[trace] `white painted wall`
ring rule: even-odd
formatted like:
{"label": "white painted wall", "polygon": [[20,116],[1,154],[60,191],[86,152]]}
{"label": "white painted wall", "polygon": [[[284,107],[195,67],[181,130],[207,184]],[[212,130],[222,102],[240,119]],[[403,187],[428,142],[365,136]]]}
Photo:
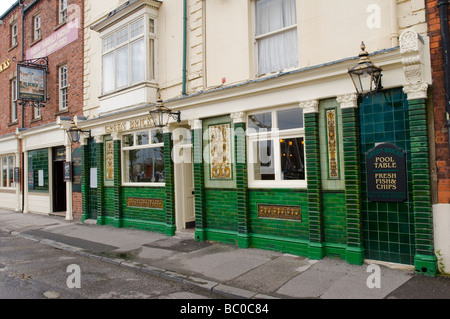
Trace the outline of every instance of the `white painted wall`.
{"label": "white painted wall", "polygon": [[[442,260],[445,266],[445,272],[450,274],[450,204],[437,204],[433,206],[433,219],[434,229],[435,239],[434,237],[435,245],[435,249],[436,253],[440,251],[443,259]],[[439,260],[441,258],[436,254],[436,255]]]}

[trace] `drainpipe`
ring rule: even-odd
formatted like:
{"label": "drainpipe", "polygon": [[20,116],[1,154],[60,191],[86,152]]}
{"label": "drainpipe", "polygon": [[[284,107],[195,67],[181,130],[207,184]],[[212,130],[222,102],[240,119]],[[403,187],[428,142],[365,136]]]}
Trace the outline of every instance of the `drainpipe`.
{"label": "drainpipe", "polygon": [[398,15],[397,4],[397,0],[391,0],[390,3],[390,8],[391,14],[390,18],[391,22],[391,32],[390,37],[392,45],[392,47],[397,47],[399,44],[399,38],[398,29],[399,31],[398,24],[398,18],[397,13]]}
{"label": "drainpipe", "polygon": [[446,108],[447,112],[447,121],[446,125],[448,130],[449,144],[449,151],[450,149],[450,61],[449,48],[450,46],[449,31],[448,6],[449,4],[448,0],[440,0],[437,5],[439,9],[440,13],[440,24],[442,40],[442,48],[444,69],[445,85]]}
{"label": "drainpipe", "polygon": [[187,63],[187,0],[183,0],[183,60],[182,81],[182,94],[183,96],[187,95],[186,89]]}
{"label": "drainpipe", "polygon": [[[24,199],[25,183],[25,164],[24,166],[25,157],[24,159],[25,153],[23,147],[23,139],[22,141],[21,166],[22,176],[21,180],[22,188],[22,203],[21,212],[23,215],[24,211],[24,205],[25,197]],[[25,43],[24,41],[25,37],[25,30],[24,32],[25,24],[25,6],[23,2],[23,0],[19,0],[19,4],[22,10],[22,40],[21,38],[22,46],[22,62],[25,58]],[[22,129],[24,129],[24,116],[25,108],[23,102],[22,103],[22,115],[21,113],[22,121]]]}

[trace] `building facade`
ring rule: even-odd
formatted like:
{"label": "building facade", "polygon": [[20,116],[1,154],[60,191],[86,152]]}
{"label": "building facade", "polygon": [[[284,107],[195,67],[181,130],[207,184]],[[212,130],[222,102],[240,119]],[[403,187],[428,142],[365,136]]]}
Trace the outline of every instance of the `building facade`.
{"label": "building facade", "polygon": [[439,254],[440,264],[441,262],[448,268],[450,265],[450,236],[450,152],[449,140],[450,124],[449,116],[450,108],[450,95],[449,46],[449,42],[448,1],[427,1],[429,17],[428,19],[433,77],[433,83],[431,92],[433,106],[435,141],[434,145],[435,149],[433,155],[435,163],[437,191],[433,202],[435,231],[436,237],[436,250]]}
{"label": "building facade", "polygon": [[[98,223],[157,231],[172,236],[179,230],[193,229],[196,240],[212,240],[235,244],[243,248],[253,247],[282,251],[317,259],[332,255],[359,265],[366,259],[414,265],[417,272],[432,275],[436,273],[432,211],[434,182],[429,147],[435,133],[429,129],[432,99],[428,96],[432,75],[425,1],[345,1],[267,0],[232,1],[170,0],[108,1],[84,1],[84,40],[83,115],[74,118],[80,127],[90,131],[90,138],[81,139],[81,162],[82,220],[93,219]],[[361,40],[365,42],[372,61],[383,70],[383,90],[369,96],[358,96],[347,71],[357,63]],[[181,114],[180,122],[172,120],[168,126],[158,128],[149,113],[160,97],[166,107]]]}
{"label": "building facade", "polygon": [[80,0],[60,0],[44,1],[18,1],[2,15],[1,35],[3,39],[0,50],[4,62],[0,76],[2,97],[0,127],[0,155],[2,163],[2,182],[0,186],[0,197],[1,207],[25,213],[52,214],[60,214],[70,221],[76,216],[81,217],[81,188],[78,192],[72,186],[72,182],[64,180],[64,163],[72,161],[72,147],[63,128],[77,114],[82,115],[83,91],[82,81],[83,75],[83,19],[84,3]]}

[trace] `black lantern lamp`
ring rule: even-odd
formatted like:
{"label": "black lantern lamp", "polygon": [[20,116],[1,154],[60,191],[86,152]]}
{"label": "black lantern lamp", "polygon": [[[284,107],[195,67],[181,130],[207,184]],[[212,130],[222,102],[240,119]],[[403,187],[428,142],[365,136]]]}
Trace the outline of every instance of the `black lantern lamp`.
{"label": "black lantern lamp", "polygon": [[359,63],[348,71],[352,79],[358,94],[361,95],[369,95],[378,92],[382,90],[381,80],[382,74],[382,69],[374,65],[369,58],[369,53],[365,50],[366,48],[364,42],[362,42],[361,47],[361,52],[359,55],[360,58]]}
{"label": "black lantern lamp", "polygon": [[84,131],[82,129],[78,128],[74,121],[73,120],[70,127],[67,131],[68,136],[71,142],[74,143],[78,143],[82,134],[86,135],[85,136],[90,138],[91,136],[91,132],[90,130]]}
{"label": "black lantern lamp", "polygon": [[160,96],[159,98],[154,109],[149,112],[152,118],[153,122],[156,127],[162,128],[167,126],[170,118],[171,117],[179,123],[181,122],[181,113],[180,111],[176,112],[172,112],[169,108],[165,107],[161,98]]}

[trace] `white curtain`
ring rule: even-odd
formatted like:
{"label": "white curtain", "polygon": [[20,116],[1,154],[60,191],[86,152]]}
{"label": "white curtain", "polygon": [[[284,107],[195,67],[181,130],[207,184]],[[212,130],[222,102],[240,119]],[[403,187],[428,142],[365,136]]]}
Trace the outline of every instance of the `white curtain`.
{"label": "white curtain", "polygon": [[129,54],[128,50],[128,46],[124,46],[126,47],[120,49],[116,51],[116,88],[119,88],[128,85],[129,81],[128,80],[129,68],[128,70],[129,65],[128,58]]}
{"label": "white curtain", "polygon": [[145,60],[145,52],[144,39],[134,42],[131,46],[131,62],[132,84],[144,80],[146,67]]}
{"label": "white curtain", "polygon": [[296,28],[291,29],[268,36],[264,36],[265,34],[286,28],[296,24],[296,9],[295,0],[261,0],[256,3],[256,36],[263,36],[258,41],[258,55],[259,73],[262,74],[270,72],[282,70],[286,68],[298,66],[297,32]]}
{"label": "white curtain", "polygon": [[110,53],[112,54],[105,55],[103,58],[103,93],[109,92],[114,90],[114,80],[115,78],[114,73],[115,75],[114,68],[114,53]]}

